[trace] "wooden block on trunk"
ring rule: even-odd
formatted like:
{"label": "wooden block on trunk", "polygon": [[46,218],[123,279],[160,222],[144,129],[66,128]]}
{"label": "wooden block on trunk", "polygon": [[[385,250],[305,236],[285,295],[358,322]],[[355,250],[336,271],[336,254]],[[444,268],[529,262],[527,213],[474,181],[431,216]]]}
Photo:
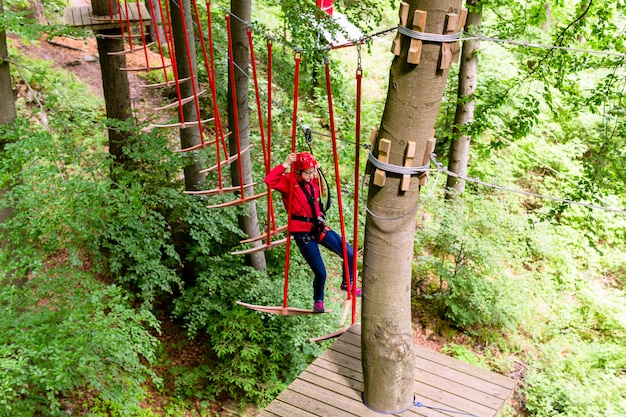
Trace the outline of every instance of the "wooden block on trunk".
{"label": "wooden block on trunk", "polygon": [[[430,156],[434,150],[436,142],[436,140],[434,137],[434,131],[433,136],[427,140],[424,155],[422,161],[422,166],[427,165],[430,159]],[[420,181],[420,186],[426,185],[428,178],[428,173],[426,172],[421,176]]]}
{"label": "wooden block on trunk", "polygon": [[[461,47],[460,44],[460,40],[451,45],[452,61],[454,63],[458,63],[459,61]],[[464,28],[466,22],[468,11],[467,9],[461,9],[461,11],[456,30],[455,34],[459,32]]]}
{"label": "wooden block on trunk", "polygon": [[[391,141],[387,139],[380,139],[378,147],[378,160],[384,163],[388,163],[389,159],[389,155],[391,146]],[[386,179],[386,172],[380,169],[376,169],[374,176],[374,184],[380,187],[384,187]]]}
{"label": "wooden block on trunk", "polygon": [[[417,39],[411,39],[407,58],[407,62],[413,64],[419,64],[420,60],[421,53],[422,47],[422,41]],[[423,32],[425,29],[427,15],[427,11],[415,10],[413,20],[413,30],[417,32]]]}
{"label": "wooden block on trunk", "polygon": [[[442,44],[440,64],[438,69],[448,69],[450,66],[452,58],[451,47],[451,43],[447,42],[443,42]],[[453,34],[456,28],[459,19],[459,15],[452,13],[447,13],[446,16],[446,21],[443,34],[448,35]]]}
{"label": "wooden block on trunk", "polygon": [[[409,10],[409,4],[405,2],[401,2],[399,13],[400,21],[399,25],[406,27],[408,18]],[[398,32],[395,38],[392,43],[391,52],[395,55],[399,57],[401,50],[402,35]]]}
{"label": "wooden block on trunk", "polygon": [[[408,142],[408,145],[406,153],[405,162],[404,167],[412,167],[415,153],[416,149],[416,142]],[[407,191],[410,186],[411,174],[404,174],[401,183],[401,191]]]}

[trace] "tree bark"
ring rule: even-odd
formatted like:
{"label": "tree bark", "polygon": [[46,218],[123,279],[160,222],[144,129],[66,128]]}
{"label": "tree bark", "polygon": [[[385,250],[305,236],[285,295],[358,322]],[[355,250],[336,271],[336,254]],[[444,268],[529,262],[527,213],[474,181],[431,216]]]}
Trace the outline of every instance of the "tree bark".
{"label": "tree bark", "polygon": [[[8,54],[5,31],[0,31],[0,124],[12,124],[16,118],[16,110],[12,87],[9,62],[7,60]],[[3,0],[0,0],[0,16],[3,16]]]}
{"label": "tree bark", "polygon": [[[110,55],[111,52],[118,52],[124,50],[124,43],[122,39],[100,37],[96,36],[101,72],[107,118],[124,121],[131,117],[131,108],[130,91],[127,74],[119,69],[127,66],[125,55]],[[109,152],[113,157],[115,166],[127,166],[130,162],[123,152],[123,146],[129,141],[130,133],[121,129],[109,129],[108,133],[109,139]],[[109,4],[107,0],[92,0],[93,15],[100,16],[109,16]],[[108,35],[121,35],[120,29],[99,30],[97,34]],[[114,13],[117,13],[117,4],[113,4]]]}
{"label": "tree bark", "polygon": [[[248,69],[250,65],[250,53],[246,29],[246,25],[242,21],[249,22],[251,15],[251,0],[231,0],[231,7],[232,13],[240,19],[231,19],[231,35],[233,46],[233,58],[235,66],[235,92],[232,91],[230,79],[228,85],[228,125],[231,130],[235,128],[233,94],[236,100],[238,123],[238,135],[234,132],[229,138],[229,155],[237,155],[237,136],[239,140],[240,149],[244,149],[250,144],[250,123],[248,107]],[[231,176],[233,186],[253,183],[250,151],[241,154],[240,159],[235,160],[231,165]],[[238,216],[239,227],[252,239],[261,236],[255,200],[247,204],[248,210],[247,214]],[[264,252],[260,251],[247,255],[247,262],[257,270],[266,270],[266,260]],[[245,188],[246,195],[254,195],[254,187]],[[254,247],[262,244],[261,240],[253,242]]]}
{"label": "tree bark", "polygon": [[[0,124],[11,125],[17,117],[15,104],[12,87],[9,62],[5,60],[8,56],[8,52],[6,40],[6,35],[4,31],[0,31]],[[3,284],[14,283],[21,288],[26,282],[26,278],[22,277],[15,279],[15,271],[9,271],[0,281]],[[0,208],[0,227],[3,227],[5,222],[12,217],[14,210],[11,206]],[[13,244],[10,240],[3,239],[0,243],[0,250],[5,253],[8,253],[10,258],[13,251]],[[3,138],[0,138],[0,157],[4,157],[5,142]],[[11,188],[0,188],[0,201],[10,189]],[[3,16],[3,0],[0,0],[0,17]]]}
{"label": "tree bark", "polygon": [[[467,176],[468,168],[471,136],[465,133],[463,127],[474,120],[475,101],[473,97],[476,89],[478,61],[477,52],[480,46],[480,41],[464,41],[463,43],[458,80],[457,103],[453,132],[454,138],[450,145],[449,154],[448,169],[463,176]],[[465,186],[465,180],[448,175],[446,199],[451,199],[463,193]],[[482,11],[470,11],[466,20],[465,30],[471,33],[476,32],[472,28],[480,27],[482,20]],[[472,6],[479,4],[481,0],[471,0],[466,3]]]}
{"label": "tree bark", "polygon": [[[369,187],[364,245],[362,321],[362,360],[364,379],[364,400],[367,406],[379,412],[395,413],[413,406],[415,376],[412,335],[411,308],[411,278],[415,229],[414,209],[419,201],[419,180],[413,176],[408,191],[400,192],[401,175],[387,173],[384,188],[374,185],[372,176]],[[394,58],[391,66],[388,94],[376,143],[376,150],[381,137],[391,141],[389,164],[404,166],[404,157],[409,141],[417,142],[414,166],[421,165],[427,141],[432,135],[449,70],[437,68],[442,44],[423,42],[420,65],[407,64],[409,38],[403,37],[400,56]],[[425,32],[442,34],[446,13],[459,13],[462,0],[410,0],[409,23],[412,27],[413,14],[416,9],[427,11]]]}
{"label": "tree bark", "polygon": [[[176,64],[179,78],[188,78],[193,73],[194,84],[186,82],[180,84],[182,98],[194,96],[194,90],[199,93],[197,74],[197,60],[195,46],[195,41],[193,17],[189,0],[170,0],[171,15]],[[187,191],[199,190],[201,185],[205,180],[206,174],[200,172],[201,167],[194,154],[190,154],[189,163],[184,167],[185,186]],[[180,129],[181,147],[184,149],[201,144],[200,125]],[[193,122],[202,119],[196,109],[195,101],[193,100],[183,105],[184,122]],[[183,7],[182,14],[179,4]]]}

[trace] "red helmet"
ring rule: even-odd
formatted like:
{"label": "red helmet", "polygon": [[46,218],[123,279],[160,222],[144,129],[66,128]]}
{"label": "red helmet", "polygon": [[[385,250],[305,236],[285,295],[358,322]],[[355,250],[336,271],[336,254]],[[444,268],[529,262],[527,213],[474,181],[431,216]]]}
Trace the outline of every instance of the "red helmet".
{"label": "red helmet", "polygon": [[317,162],[315,158],[311,153],[307,152],[301,152],[296,155],[296,160],[294,164],[294,168],[298,170],[303,171],[316,166]]}

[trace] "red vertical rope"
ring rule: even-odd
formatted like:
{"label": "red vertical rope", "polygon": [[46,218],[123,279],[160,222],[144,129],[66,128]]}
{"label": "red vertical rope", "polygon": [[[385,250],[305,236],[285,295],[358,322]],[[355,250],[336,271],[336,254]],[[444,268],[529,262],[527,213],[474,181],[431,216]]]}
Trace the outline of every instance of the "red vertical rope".
{"label": "red vertical rope", "polygon": [[[164,58],[162,42],[160,36],[160,32],[157,26],[155,30],[157,40],[157,44],[159,49],[159,53],[166,83],[169,83],[169,79],[165,62]],[[151,16],[156,16],[156,10],[154,6],[153,0],[149,0],[149,4]],[[161,18],[161,23],[163,23],[163,17],[162,8],[160,12]],[[155,21],[156,26],[156,18]],[[160,7],[160,2],[159,5]],[[164,32],[165,34],[165,29]]]}
{"label": "red vertical rope", "polygon": [[[295,171],[292,166],[290,170],[290,187],[288,195],[287,226],[286,257],[286,261],[284,277],[283,309],[287,308],[288,292],[289,264],[290,256],[290,230],[289,225],[291,217],[293,202],[293,192],[295,185]],[[295,153],[297,119],[298,97],[299,73],[301,54],[295,51],[294,56],[295,65],[294,74],[294,83],[293,106],[291,142],[291,153]]]}
{"label": "red vertical rope", "polygon": [[113,10],[113,5],[112,0],[108,0],[109,10],[110,16],[110,20],[114,21]]}
{"label": "red vertical rope", "polygon": [[240,186],[240,198],[245,199],[241,158],[240,137],[238,117],[238,109],[236,85],[235,79],[234,62],[231,27],[230,19],[230,15],[226,14],[225,18],[227,27],[228,43],[229,69],[230,73],[231,95],[233,110],[234,131],[237,150]]}
{"label": "red vertical rope", "polygon": [[126,19],[125,19],[128,31],[129,46],[129,50],[133,48],[132,43],[132,33],[131,29],[130,16],[128,4],[128,0],[124,0],[124,3],[126,15]]}
{"label": "red vertical rope", "polygon": [[[179,118],[181,123],[184,123],[185,121],[182,102],[182,94],[180,90],[180,79],[178,73],[175,51],[173,35],[173,31],[171,17],[171,12],[169,6],[169,1],[165,0],[166,9],[167,17],[167,25],[166,35],[168,42],[169,53],[176,87],[177,97],[179,104]],[[159,5],[162,12],[161,0],[157,0],[159,1]]]}
{"label": "red vertical rope", "polygon": [[214,57],[212,30],[212,23],[211,6],[210,1],[206,1],[207,15],[207,30],[209,58],[209,62],[210,70],[208,70],[209,81],[211,90],[215,123],[215,146],[218,180],[218,188],[223,189],[223,177],[221,168],[220,145],[221,145],[226,161],[229,157],[225,142],[225,138],[221,119],[218,106]]}
{"label": "red vertical rope", "polygon": [[[273,88],[272,83],[272,42],[270,38],[267,38],[266,42],[267,48],[267,70],[268,84],[267,91],[268,89],[267,110],[267,139],[268,161],[271,168],[272,154],[271,136],[272,130],[272,92]],[[270,222],[272,230],[276,230],[275,212],[274,212],[271,188],[268,192],[268,229],[270,229]],[[268,244],[270,239],[268,233]]]}
{"label": "red vertical rope", "polygon": [[143,49],[147,68],[150,68],[150,64],[147,49],[145,33],[141,11],[141,9],[140,0],[136,0],[137,10],[142,41],[143,45]]}
{"label": "red vertical rope", "polygon": [[192,91],[194,95],[194,103],[196,111],[196,115],[197,119],[201,142],[204,146],[204,140],[202,123],[201,114],[200,112],[198,95],[196,85],[196,80],[195,76],[194,69],[191,57],[191,51],[189,43],[185,14],[182,2],[182,0],[179,5],[180,16],[181,16],[182,29],[185,35],[184,38],[185,42],[186,54],[187,61],[189,66],[190,74],[191,79]]}
{"label": "red vertical rope", "polygon": [[359,189],[360,153],[360,140],[361,118],[362,79],[362,69],[359,63],[356,73],[356,111],[355,134],[355,165],[354,188],[354,210],[353,214],[354,218],[353,229],[353,282],[351,290],[353,295],[352,312],[352,325],[356,320],[356,301],[357,279],[357,258],[358,244],[359,222]]}
{"label": "red vertical rope", "polygon": [[125,32],[123,16],[122,12],[122,8],[120,0],[117,0],[118,10],[119,20],[121,36],[122,36],[122,41],[125,33]]}
{"label": "red vertical rope", "polygon": [[[337,195],[340,219],[342,240],[344,273],[348,281],[347,286],[350,287],[349,276],[349,265],[347,253],[347,241],[345,231],[344,216],[343,209],[338,160],[337,142],[336,137],[334,114],[332,98],[332,94],[330,78],[330,69],[328,60],[325,60],[325,65],[326,83],[329,111],[329,120],[332,140],[334,167],[335,171]],[[348,295],[347,299],[352,299],[350,291],[347,291]],[[356,277],[354,277],[352,282],[356,281]]]}

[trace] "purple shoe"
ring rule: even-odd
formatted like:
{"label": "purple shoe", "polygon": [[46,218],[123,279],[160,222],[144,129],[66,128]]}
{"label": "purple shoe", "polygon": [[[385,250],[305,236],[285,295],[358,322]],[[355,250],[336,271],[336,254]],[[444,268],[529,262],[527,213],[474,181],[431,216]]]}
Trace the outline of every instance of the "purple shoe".
{"label": "purple shoe", "polygon": [[[361,288],[357,287],[356,290],[356,295],[357,297],[361,297],[362,293]],[[344,291],[348,291],[348,288],[345,283],[342,283],[340,287],[341,290]],[[352,289],[350,287],[350,294]]]}
{"label": "purple shoe", "polygon": [[313,311],[316,313],[324,313],[324,303],[323,301],[321,302],[315,302],[314,304]]}

